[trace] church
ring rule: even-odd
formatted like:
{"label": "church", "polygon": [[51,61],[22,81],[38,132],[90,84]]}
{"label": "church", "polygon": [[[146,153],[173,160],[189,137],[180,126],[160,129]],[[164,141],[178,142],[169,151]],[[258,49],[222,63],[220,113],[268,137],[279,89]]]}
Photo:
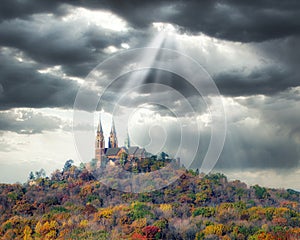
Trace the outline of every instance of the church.
{"label": "church", "polygon": [[125,142],[125,146],[119,147],[118,142],[114,121],[112,119],[112,124],[110,134],[108,138],[108,148],[105,147],[105,139],[103,130],[102,128],[101,119],[100,117],[96,133],[95,146],[95,158],[97,162],[97,167],[103,167],[107,164],[113,165],[121,159],[125,157],[127,161],[137,160],[135,159],[141,160],[145,158],[149,155],[144,148],[140,148],[137,146],[130,146],[130,140],[128,134]]}

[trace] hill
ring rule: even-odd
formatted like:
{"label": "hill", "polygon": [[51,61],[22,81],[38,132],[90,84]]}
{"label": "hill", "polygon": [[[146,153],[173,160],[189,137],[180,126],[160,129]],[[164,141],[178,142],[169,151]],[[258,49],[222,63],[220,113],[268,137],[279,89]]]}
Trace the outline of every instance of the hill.
{"label": "hill", "polygon": [[177,170],[181,177],[176,181],[163,189],[147,193],[126,193],[110,189],[95,179],[94,175],[83,167],[79,168],[70,164],[62,171],[58,170],[52,173],[50,179],[43,174],[31,175],[31,180],[24,184],[0,184],[0,239],[121,239],[300,239],[300,233],[299,192],[291,190],[265,188],[257,185],[248,187],[245,183],[238,181],[228,181],[225,175],[219,173],[200,176],[195,172],[182,169]]}

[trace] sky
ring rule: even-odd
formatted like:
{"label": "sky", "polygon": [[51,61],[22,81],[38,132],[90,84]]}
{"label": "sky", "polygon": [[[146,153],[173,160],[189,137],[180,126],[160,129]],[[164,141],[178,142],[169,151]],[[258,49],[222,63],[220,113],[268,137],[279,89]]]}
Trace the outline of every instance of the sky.
{"label": "sky", "polygon": [[[135,61],[122,61],[120,56],[127,51],[149,47],[165,48],[180,52],[196,61],[212,79],[220,94],[216,95],[208,93],[212,99],[217,98],[222,100],[226,117],[226,137],[223,149],[213,171],[223,172],[231,179],[240,179],[250,185],[255,184],[271,187],[300,189],[300,74],[298,70],[300,59],[300,2],[295,0],[240,1],[236,0],[210,1],[148,0],[142,1],[104,1],[2,0],[0,6],[0,182],[25,182],[30,172],[44,168],[49,176],[57,168],[61,168],[69,158],[78,163],[91,160],[87,157],[83,160],[74,139],[73,124],[74,104],[82,87],[92,79],[94,88],[88,90],[91,95],[103,90],[110,78],[140,62],[150,65],[172,59],[157,51],[155,60],[146,50]],[[178,119],[185,125],[189,143],[197,139],[194,123],[198,126],[201,133],[201,147],[191,167],[200,167],[203,153],[211,136],[212,121],[209,116],[210,112],[193,87],[182,76],[161,70],[149,69],[145,71],[132,71],[117,77],[104,94],[102,105],[89,112],[96,116],[92,125],[95,129],[100,111],[105,134],[109,134],[114,106],[118,106],[115,118],[119,144],[122,145],[128,129],[133,142],[151,149],[164,145],[161,150],[171,152],[179,147]],[[114,64],[99,69],[99,63],[113,58]],[[148,87],[133,88],[137,82],[140,78]],[[195,110],[192,117],[185,104],[186,100]],[[92,157],[94,139],[90,139],[91,143],[88,156]],[[176,67],[188,72],[189,64]],[[154,84],[166,84],[164,88]],[[92,126],[79,125],[84,129]],[[189,152],[188,146],[184,151]]]}

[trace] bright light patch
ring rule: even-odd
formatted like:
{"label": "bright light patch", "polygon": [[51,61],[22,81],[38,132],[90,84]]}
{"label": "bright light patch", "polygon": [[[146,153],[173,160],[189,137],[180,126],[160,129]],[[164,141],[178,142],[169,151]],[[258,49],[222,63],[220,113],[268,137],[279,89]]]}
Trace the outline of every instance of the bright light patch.
{"label": "bright light patch", "polygon": [[62,73],[61,66],[59,65],[57,65],[53,67],[50,67],[42,69],[37,70],[39,73],[44,74],[50,74],[48,73],[55,75],[61,75]]}
{"label": "bright light patch", "polygon": [[72,80],[78,82],[80,84],[81,84],[85,81],[84,80],[78,77],[70,76],[66,75],[63,71],[60,65],[55,65],[57,66],[45,68],[37,70],[39,73],[43,74],[47,74],[64,79],[68,80]]}
{"label": "bright light patch", "polygon": [[175,33],[176,31],[176,29],[172,24],[168,23],[159,22],[155,22],[151,24],[153,25],[152,26],[157,30],[160,32]]}
{"label": "bright light patch", "polygon": [[116,47],[112,45],[110,46],[109,46],[103,50],[105,53],[109,54],[114,53],[118,51],[118,47],[117,49]]}
{"label": "bright light patch", "polygon": [[129,44],[125,43],[123,43],[122,42],[121,47],[125,49],[129,49],[130,48]]}
{"label": "bright light patch", "polygon": [[65,17],[63,17],[63,21],[67,21],[86,20],[84,21],[88,23],[88,25],[94,25],[98,26],[115,31],[126,31],[127,29],[127,23],[122,19],[116,15],[110,12],[106,11],[96,10],[98,11],[92,10],[90,10],[82,8],[74,8],[76,9],[70,11],[70,14]]}

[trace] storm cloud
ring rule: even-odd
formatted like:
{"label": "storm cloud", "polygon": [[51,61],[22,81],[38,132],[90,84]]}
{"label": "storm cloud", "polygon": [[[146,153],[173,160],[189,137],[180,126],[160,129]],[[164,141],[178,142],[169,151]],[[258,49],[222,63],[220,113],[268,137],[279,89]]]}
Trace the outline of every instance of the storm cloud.
{"label": "storm cloud", "polygon": [[35,134],[42,133],[45,131],[52,131],[57,130],[63,128],[65,124],[60,118],[51,116],[46,116],[40,113],[35,112],[31,110],[11,110],[9,111],[4,111],[0,112],[0,131],[4,132],[7,131],[13,132],[21,134]]}
{"label": "storm cloud", "polygon": [[0,97],[1,109],[6,109],[18,107],[71,107],[74,101],[78,89],[78,85],[76,82],[69,79],[65,79],[52,75],[51,73],[45,74],[38,72],[40,65],[25,60],[19,61],[16,58],[18,51],[12,51],[9,49],[2,49],[0,55],[2,60],[0,64],[1,73],[0,77],[1,93]]}
{"label": "storm cloud", "polygon": [[244,42],[259,41],[263,41],[300,34],[300,18],[299,11],[300,3],[296,0],[285,2],[278,0],[274,0],[259,2],[231,0],[221,1],[199,1],[195,0],[183,1],[173,1],[169,0],[157,1],[131,1],[121,2],[114,0],[97,2],[90,0],[84,1],[42,1],[29,0],[22,2],[5,0],[1,4],[1,10],[0,15],[3,20],[15,18],[25,18],[37,13],[53,13],[57,15],[64,15],[69,9],[63,4],[69,4],[78,7],[85,7],[91,9],[103,9],[111,11],[122,17],[135,28],[146,28],[153,22],[167,22],[179,25],[185,31],[196,33],[202,32],[210,36],[227,40]]}

